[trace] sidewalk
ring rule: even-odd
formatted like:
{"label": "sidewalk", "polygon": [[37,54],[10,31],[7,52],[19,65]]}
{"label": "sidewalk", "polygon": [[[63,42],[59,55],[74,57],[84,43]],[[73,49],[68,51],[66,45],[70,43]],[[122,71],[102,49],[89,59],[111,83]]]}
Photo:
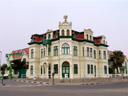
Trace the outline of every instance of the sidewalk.
{"label": "sidewalk", "polygon": [[[74,81],[70,82],[59,82],[55,81],[54,84],[57,85],[91,85],[104,84],[116,82],[128,82],[128,79],[114,78],[99,78],[95,79],[86,79],[84,84],[84,82],[72,82]],[[52,82],[53,84],[52,80],[48,81],[49,82],[42,80],[44,79],[40,80],[42,79],[37,80],[39,79],[35,80],[29,79],[13,79],[13,81],[21,82],[30,83],[40,84],[47,85],[53,85]]]}

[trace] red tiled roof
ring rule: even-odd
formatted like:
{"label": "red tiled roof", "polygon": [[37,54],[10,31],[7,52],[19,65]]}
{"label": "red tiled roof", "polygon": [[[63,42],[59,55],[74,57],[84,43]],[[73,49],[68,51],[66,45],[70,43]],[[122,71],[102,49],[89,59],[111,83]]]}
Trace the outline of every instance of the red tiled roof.
{"label": "red tiled roof", "polygon": [[94,40],[95,44],[101,44],[102,36],[97,36],[99,37],[94,37]]}
{"label": "red tiled roof", "polygon": [[83,40],[84,40],[84,33],[83,32],[81,33],[76,33],[76,39]]}
{"label": "red tiled roof", "polygon": [[[12,51],[12,54],[17,54],[15,53],[20,54],[23,52],[24,53],[25,52],[28,56],[29,54],[29,48],[23,48],[25,49],[16,50]],[[21,59],[22,55],[12,55],[12,56],[14,60],[19,59]]]}
{"label": "red tiled roof", "polygon": [[34,42],[42,42],[42,37],[40,36],[33,36]]}

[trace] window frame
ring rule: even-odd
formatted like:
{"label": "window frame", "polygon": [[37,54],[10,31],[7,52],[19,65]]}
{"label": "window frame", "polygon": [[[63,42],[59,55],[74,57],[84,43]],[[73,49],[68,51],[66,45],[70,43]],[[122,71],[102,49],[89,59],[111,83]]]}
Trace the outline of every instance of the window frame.
{"label": "window frame", "polygon": [[58,64],[54,64],[54,74],[58,74]]}
{"label": "window frame", "polygon": [[67,29],[67,36],[70,36],[70,31],[71,30]]}
{"label": "window frame", "polygon": [[73,46],[74,50],[73,48],[73,56],[77,56],[77,46]]}
{"label": "window frame", "polygon": [[31,65],[30,68],[30,74],[32,77],[33,73],[33,65]]}
{"label": "window frame", "polygon": [[31,49],[31,57],[33,60],[34,56],[34,49]]}
{"label": "window frame", "polygon": [[61,32],[62,34],[60,35],[65,36],[64,32],[65,33],[64,29],[63,28]]}
{"label": "window frame", "polygon": [[64,43],[61,48],[62,48],[62,54],[65,55],[69,55],[70,53],[70,48],[69,44],[65,43]]}
{"label": "window frame", "polygon": [[74,74],[78,74],[78,64],[74,64]]}

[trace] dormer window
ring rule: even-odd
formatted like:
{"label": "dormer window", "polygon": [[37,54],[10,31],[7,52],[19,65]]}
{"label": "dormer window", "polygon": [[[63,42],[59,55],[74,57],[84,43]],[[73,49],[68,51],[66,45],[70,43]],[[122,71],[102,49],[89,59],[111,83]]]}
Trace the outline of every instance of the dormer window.
{"label": "dormer window", "polygon": [[91,34],[90,36],[90,40],[92,40]]}
{"label": "dormer window", "polygon": [[42,40],[45,40],[44,37],[45,36],[42,36]]}
{"label": "dormer window", "polygon": [[87,35],[87,41],[88,39],[88,33]]}
{"label": "dormer window", "polygon": [[55,34],[55,38],[58,38],[58,35],[56,31]]}
{"label": "dormer window", "polygon": [[70,34],[69,28],[67,31],[67,36],[71,35]]}
{"label": "dormer window", "polygon": [[73,37],[74,38],[76,38],[76,32],[74,32]]}
{"label": "dormer window", "polygon": [[103,40],[103,44],[105,44],[105,40]]}
{"label": "dormer window", "polygon": [[49,41],[51,39],[51,35],[49,33],[48,38]]}
{"label": "dormer window", "polygon": [[32,36],[31,41],[32,42],[34,42],[34,38]]}
{"label": "dormer window", "polygon": [[64,36],[64,30],[62,30],[62,36]]}

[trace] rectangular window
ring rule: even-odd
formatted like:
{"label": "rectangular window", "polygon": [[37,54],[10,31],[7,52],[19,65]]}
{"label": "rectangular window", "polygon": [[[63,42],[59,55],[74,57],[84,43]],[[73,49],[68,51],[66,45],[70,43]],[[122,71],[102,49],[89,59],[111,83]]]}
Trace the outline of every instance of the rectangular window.
{"label": "rectangular window", "polygon": [[54,73],[57,74],[58,74],[58,64],[54,64]]}
{"label": "rectangular window", "polygon": [[52,55],[51,54],[51,48],[49,46],[48,51],[48,56]]}
{"label": "rectangular window", "polygon": [[83,48],[83,57],[84,55],[84,46]]}
{"label": "rectangular window", "polygon": [[78,65],[76,64],[74,64],[74,74],[78,74]]}
{"label": "rectangular window", "polygon": [[42,64],[41,67],[41,75],[43,73],[42,68]]}
{"label": "rectangular window", "polygon": [[94,50],[94,59],[96,59],[96,50]]}
{"label": "rectangular window", "polygon": [[30,75],[33,75],[33,66],[31,64],[30,69]]}
{"label": "rectangular window", "polygon": [[106,59],[106,51],[104,51],[104,59]]}
{"label": "rectangular window", "polygon": [[44,49],[44,57],[45,55],[45,47]]}
{"label": "rectangular window", "polygon": [[93,74],[93,65],[91,65],[91,74]]}
{"label": "rectangular window", "polygon": [[92,48],[90,48],[90,57],[92,57]]}
{"label": "rectangular window", "polygon": [[74,50],[73,54],[74,52],[74,56],[77,56],[77,46],[74,46],[73,52]]}
{"label": "rectangular window", "polygon": [[43,49],[41,49],[41,59],[43,56]]}
{"label": "rectangular window", "polygon": [[34,49],[31,49],[31,58],[34,58]]}
{"label": "rectangular window", "polygon": [[89,57],[89,47],[87,47],[87,57]]}
{"label": "rectangular window", "polygon": [[99,49],[99,59],[101,59],[101,51]]}
{"label": "rectangular window", "polygon": [[125,69],[126,67],[125,71],[126,69],[126,75],[128,73],[127,70],[127,62],[125,62]]}
{"label": "rectangular window", "polygon": [[58,46],[54,46],[54,56],[58,56]]}
{"label": "rectangular window", "polygon": [[88,74],[90,74],[90,65],[88,64],[87,66],[88,70]]}
{"label": "rectangular window", "polygon": [[104,74],[107,74],[107,66],[104,66]]}

